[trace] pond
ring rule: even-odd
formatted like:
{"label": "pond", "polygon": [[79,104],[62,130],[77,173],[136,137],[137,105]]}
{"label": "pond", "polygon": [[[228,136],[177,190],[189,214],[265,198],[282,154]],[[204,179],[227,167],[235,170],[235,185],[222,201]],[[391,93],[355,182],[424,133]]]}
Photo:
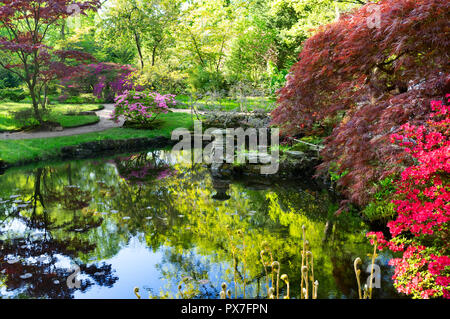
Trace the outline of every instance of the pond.
{"label": "pond", "polygon": [[[133,288],[138,287],[143,298],[219,298],[222,283],[226,282],[233,297],[244,297],[244,282],[246,298],[267,298],[267,283],[272,281],[271,269],[262,267],[260,252],[264,246],[280,264],[281,273],[289,276],[291,297],[300,298],[302,228],[304,224],[314,260],[314,277],[319,283],[318,298],[357,298],[357,286],[352,262],[357,256],[362,258],[362,282],[366,281],[367,275],[365,271],[370,262],[368,255],[373,250],[364,235],[368,228],[357,216],[346,214],[334,216],[337,205],[332,194],[318,187],[311,181],[263,180],[246,179],[234,180],[217,180],[212,177],[208,168],[198,164],[192,165],[183,160],[190,154],[168,151],[155,151],[103,159],[46,164],[8,170],[0,179],[0,298],[136,298]],[[381,268],[381,287],[374,290],[374,298],[397,298],[390,280],[391,272],[387,262],[391,256],[381,255],[376,262]],[[280,298],[286,294],[286,285],[280,280]],[[263,258],[271,259],[267,252]]]}

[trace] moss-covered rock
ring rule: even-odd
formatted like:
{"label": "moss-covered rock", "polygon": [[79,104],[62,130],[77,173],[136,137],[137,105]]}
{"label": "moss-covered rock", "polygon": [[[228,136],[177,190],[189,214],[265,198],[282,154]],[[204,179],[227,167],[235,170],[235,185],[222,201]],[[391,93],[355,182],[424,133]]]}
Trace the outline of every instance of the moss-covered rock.
{"label": "moss-covered rock", "polygon": [[271,121],[269,114],[265,111],[254,111],[249,113],[233,112],[216,112],[209,112],[204,115],[203,126],[206,128],[237,128],[241,127],[245,129],[250,128],[268,128]]}

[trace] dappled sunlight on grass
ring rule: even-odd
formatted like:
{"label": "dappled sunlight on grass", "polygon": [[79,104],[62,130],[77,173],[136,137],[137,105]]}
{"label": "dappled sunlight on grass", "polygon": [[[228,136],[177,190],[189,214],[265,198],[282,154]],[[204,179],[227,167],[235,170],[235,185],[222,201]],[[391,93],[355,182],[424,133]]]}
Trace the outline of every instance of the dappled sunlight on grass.
{"label": "dappled sunlight on grass", "polygon": [[[102,105],[96,104],[84,104],[80,105],[72,104],[56,104],[49,107],[51,111],[49,118],[52,121],[59,122],[62,126],[67,128],[94,123],[98,121],[98,117],[91,115],[69,116],[65,114],[72,114],[82,112],[96,111],[102,108]],[[31,103],[2,102],[0,105],[0,130],[8,131],[9,130],[17,130],[21,129],[22,125],[19,121],[14,118],[14,113],[28,109],[31,109]]]}

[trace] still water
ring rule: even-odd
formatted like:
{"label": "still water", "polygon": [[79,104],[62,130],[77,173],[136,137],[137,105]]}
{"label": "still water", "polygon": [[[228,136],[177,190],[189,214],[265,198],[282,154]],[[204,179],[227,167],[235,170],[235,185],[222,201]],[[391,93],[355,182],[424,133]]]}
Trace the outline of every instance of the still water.
{"label": "still water", "polygon": [[[94,160],[68,162],[8,170],[0,179],[0,298],[136,298],[133,288],[138,287],[143,298],[218,298],[222,283],[226,282],[233,296],[244,297],[251,298],[267,298],[267,284],[271,285],[272,271],[262,265],[260,253],[264,245],[270,248],[273,260],[279,261],[281,268],[280,274],[287,274],[290,282],[290,296],[298,298],[300,293],[302,234],[302,225],[306,226],[306,236],[314,257],[314,277],[319,281],[318,298],[355,298],[358,292],[352,262],[357,257],[363,258],[362,279],[364,284],[368,275],[363,273],[369,264],[368,254],[373,250],[364,235],[368,228],[357,216],[346,215],[334,216],[337,205],[330,194],[310,181],[262,180],[244,179],[227,181],[214,179],[207,168],[198,164],[194,166],[183,161],[189,154],[166,151],[156,151],[145,153]],[[387,263],[390,256],[381,255],[376,262],[381,268],[381,287],[374,290],[374,298],[390,298],[397,297],[392,288],[391,271]],[[280,280],[280,299],[286,292],[286,285]],[[271,259],[268,253],[262,258]]]}

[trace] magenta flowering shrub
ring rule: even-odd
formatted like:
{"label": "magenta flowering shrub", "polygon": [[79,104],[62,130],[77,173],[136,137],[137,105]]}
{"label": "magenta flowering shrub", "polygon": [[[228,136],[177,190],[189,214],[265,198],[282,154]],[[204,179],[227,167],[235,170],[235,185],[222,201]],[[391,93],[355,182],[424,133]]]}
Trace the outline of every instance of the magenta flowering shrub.
{"label": "magenta flowering shrub", "polygon": [[396,206],[397,218],[387,224],[392,236],[391,241],[386,241],[381,233],[368,233],[372,244],[377,243],[379,249],[387,248],[395,252],[403,252],[402,258],[393,258],[389,264],[395,268],[394,278],[394,285],[398,291],[417,298],[443,297],[450,299],[450,245],[449,241],[450,205],[450,106],[438,101],[433,101],[431,105],[433,111],[430,115],[430,120],[423,126],[403,125],[401,133],[392,135],[392,141],[404,147],[406,152],[412,157],[414,164],[404,170],[397,184],[396,198],[392,201]]}
{"label": "magenta flowering shrub", "polygon": [[131,89],[141,90],[142,88],[135,86],[132,80],[132,75],[136,70],[129,65],[120,65],[112,63],[100,63],[87,66],[94,79],[93,94],[100,99],[102,97],[110,101],[127,90],[133,90]]}
{"label": "magenta flowering shrub", "polygon": [[132,91],[126,91],[115,98],[115,109],[110,118],[117,122],[118,122],[120,116],[124,116],[127,121],[136,122],[144,125],[152,122],[157,118],[159,114],[164,113],[164,114],[168,113],[169,107],[176,104],[176,102],[173,95],[162,95],[156,92],[142,91],[130,90]]}
{"label": "magenta flowering shrub", "polygon": [[70,94],[75,95],[81,93],[91,93],[99,99],[103,99],[107,102],[113,102],[115,97],[128,90],[142,90],[142,87],[134,84],[133,77],[136,71],[131,65],[123,65],[112,63],[97,63],[93,64],[85,65],[76,73],[64,79],[61,84],[63,85]]}

